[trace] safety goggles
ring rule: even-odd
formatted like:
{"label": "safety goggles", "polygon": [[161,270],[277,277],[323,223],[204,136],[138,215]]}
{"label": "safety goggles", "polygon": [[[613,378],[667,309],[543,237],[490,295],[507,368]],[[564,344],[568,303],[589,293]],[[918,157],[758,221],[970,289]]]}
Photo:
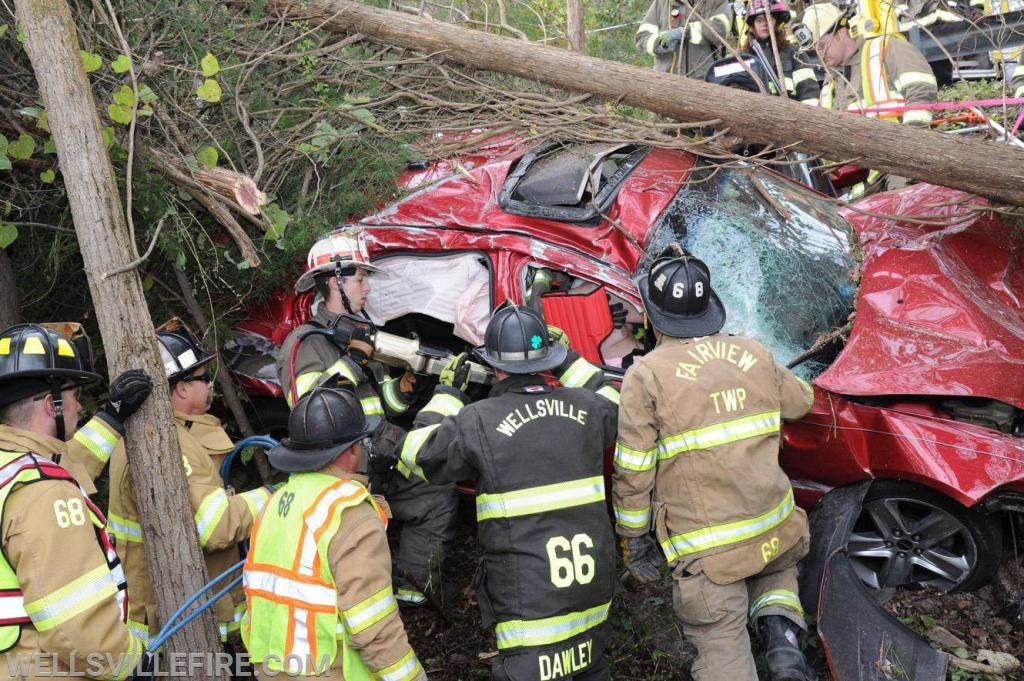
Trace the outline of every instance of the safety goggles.
{"label": "safety goggles", "polygon": [[[81,386],[74,383],[64,384],[60,389],[61,393],[68,391],[72,391],[73,395],[76,400],[79,400],[81,395]],[[41,401],[51,394],[47,392],[34,397],[32,401]]]}

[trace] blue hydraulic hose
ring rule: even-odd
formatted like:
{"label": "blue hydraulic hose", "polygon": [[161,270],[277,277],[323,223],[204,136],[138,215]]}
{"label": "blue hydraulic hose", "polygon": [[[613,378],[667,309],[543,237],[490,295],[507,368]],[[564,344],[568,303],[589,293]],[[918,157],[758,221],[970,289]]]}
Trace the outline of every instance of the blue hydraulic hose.
{"label": "blue hydraulic hose", "polygon": [[258,435],[245,438],[238,442],[230,452],[225,457],[220,468],[220,474],[222,479],[226,482],[228,478],[231,465],[235,457],[239,452],[248,447],[253,446],[262,448],[268,450],[278,445],[278,441],[266,435]]}
{"label": "blue hydraulic hose", "polygon": [[204,594],[211,590],[214,586],[245,565],[245,559],[232,566],[224,572],[213,579],[202,587],[188,599],[169,617],[167,622],[150,643],[150,651],[156,651],[164,644],[166,640],[186,626],[205,610],[226,595],[238,584],[243,580],[241,575],[232,580],[223,588],[194,611],[190,613],[179,623],[174,623],[182,614]]}

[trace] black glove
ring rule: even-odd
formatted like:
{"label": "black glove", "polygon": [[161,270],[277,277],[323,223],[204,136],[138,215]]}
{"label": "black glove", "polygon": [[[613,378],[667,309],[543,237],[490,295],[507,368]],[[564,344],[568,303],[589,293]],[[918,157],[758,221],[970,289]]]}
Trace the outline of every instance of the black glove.
{"label": "black glove", "polygon": [[124,372],[116,378],[110,385],[108,399],[97,415],[123,435],[125,421],[140,408],[150,394],[153,386],[151,378],[143,371],[138,369],[132,369]]}
{"label": "black glove", "polygon": [[375,349],[371,334],[367,329],[361,327],[357,327],[352,330],[347,346],[347,353],[355,362],[361,366],[365,366],[373,355]]}
{"label": "black glove", "polygon": [[439,378],[439,384],[447,386],[463,392],[469,387],[470,381],[469,377],[470,373],[470,367],[467,354],[463,352],[452,357],[441,371]]}
{"label": "black glove", "polygon": [[609,308],[614,328],[619,329],[623,328],[626,322],[627,312],[625,305],[620,302],[613,302],[609,301]]}
{"label": "black glove", "polygon": [[647,583],[657,581],[660,577],[659,566],[661,562],[661,556],[660,552],[651,540],[648,535],[638,537],[620,537],[620,545],[622,550],[623,560],[630,574],[640,582]]}

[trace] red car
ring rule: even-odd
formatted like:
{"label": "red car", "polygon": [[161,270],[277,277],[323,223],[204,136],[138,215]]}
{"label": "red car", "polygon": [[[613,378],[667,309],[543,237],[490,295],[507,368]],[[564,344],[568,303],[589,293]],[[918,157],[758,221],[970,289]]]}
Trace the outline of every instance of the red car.
{"label": "red car", "polygon": [[[713,285],[729,312],[725,331],[755,336],[815,385],[816,403],[807,418],[785,427],[782,460],[803,506],[809,509],[832,490],[874,478],[847,544],[855,571],[868,586],[925,585],[947,590],[972,588],[989,579],[1000,556],[1006,513],[1024,510],[1024,268],[1021,234],[988,212],[972,210],[983,203],[937,186],[920,185],[870,198],[853,209],[837,210],[833,201],[774,172],[741,165],[717,166],[684,152],[616,144],[542,145],[524,149],[506,138],[459,162],[424,162],[400,178],[414,193],[360,222],[368,251],[383,273],[374,276],[367,310],[378,327],[457,352],[478,345],[491,310],[506,298],[542,307],[549,322],[565,327],[579,352],[614,373],[644,348],[642,309],[632,280],[665,247],[676,242],[710,264]],[[272,359],[285,335],[309,315],[310,296],[287,295],[253,314],[227,348],[229,362],[269,422],[283,410]]]}

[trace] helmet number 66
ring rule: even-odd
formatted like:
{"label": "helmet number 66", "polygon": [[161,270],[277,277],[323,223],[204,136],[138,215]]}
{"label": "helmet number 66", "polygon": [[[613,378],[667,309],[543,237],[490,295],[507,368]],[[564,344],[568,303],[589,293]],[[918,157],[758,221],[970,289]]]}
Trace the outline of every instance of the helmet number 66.
{"label": "helmet number 66", "polygon": [[593,540],[586,534],[575,534],[571,539],[561,536],[554,536],[547,541],[546,548],[550,566],[550,578],[553,585],[558,588],[570,587],[575,582],[582,584],[588,584],[593,580],[595,571],[595,564],[592,557],[583,553],[583,549],[592,549],[594,545]]}

